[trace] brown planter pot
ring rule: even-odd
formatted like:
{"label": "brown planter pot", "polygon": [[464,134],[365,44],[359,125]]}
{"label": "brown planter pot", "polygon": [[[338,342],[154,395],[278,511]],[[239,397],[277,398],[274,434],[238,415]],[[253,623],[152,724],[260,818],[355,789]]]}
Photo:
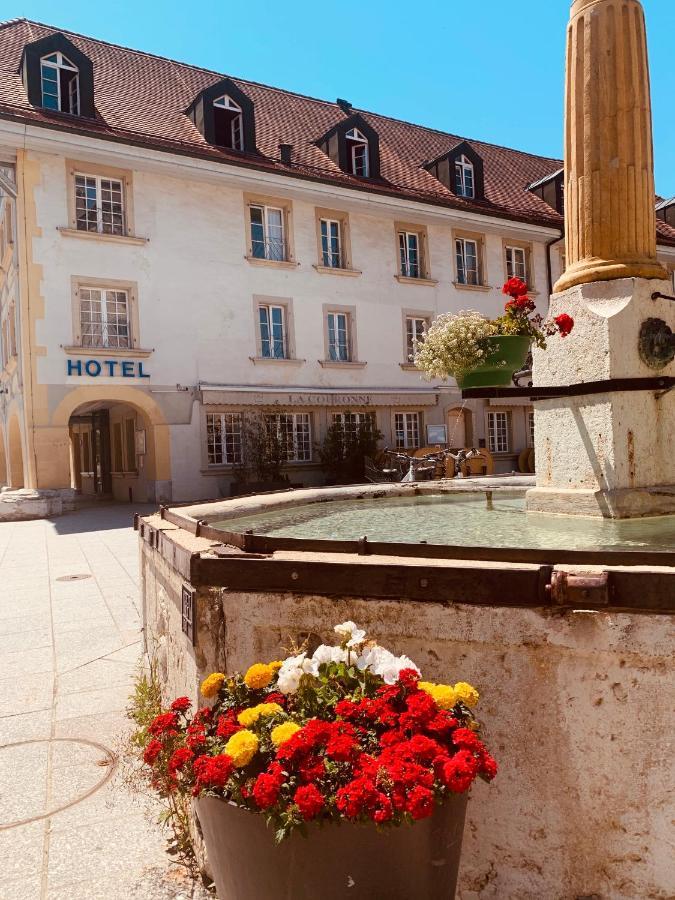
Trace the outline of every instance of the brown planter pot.
{"label": "brown planter pot", "polygon": [[408,826],[378,829],[370,824],[308,824],[308,837],[296,833],[277,846],[274,842],[274,830],[267,827],[264,817],[213,797],[204,797],[194,801],[220,900],[385,900],[453,900],[455,893],[467,799],[467,795],[456,795],[435,810],[433,816]]}

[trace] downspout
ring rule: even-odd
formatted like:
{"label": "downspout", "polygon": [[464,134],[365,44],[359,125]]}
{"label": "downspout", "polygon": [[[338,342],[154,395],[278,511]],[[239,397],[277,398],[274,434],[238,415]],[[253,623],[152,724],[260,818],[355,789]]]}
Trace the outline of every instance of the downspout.
{"label": "downspout", "polygon": [[553,245],[564,239],[564,232],[562,229],[558,237],[556,237],[547,242],[545,246],[546,252],[547,275],[548,283],[548,289],[549,299],[553,292],[552,268],[551,253],[551,249]]}

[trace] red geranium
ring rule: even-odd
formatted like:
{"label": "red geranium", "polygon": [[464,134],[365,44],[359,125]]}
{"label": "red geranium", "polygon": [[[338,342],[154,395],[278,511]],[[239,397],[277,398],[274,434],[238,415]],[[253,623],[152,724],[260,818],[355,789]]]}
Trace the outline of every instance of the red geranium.
{"label": "red geranium", "polygon": [[508,295],[515,299],[527,294],[528,292],[528,287],[526,283],[517,277],[512,277],[507,280],[503,286],[502,291],[503,294]]}
{"label": "red geranium", "polygon": [[170,775],[174,775],[179,771],[193,758],[194,754],[186,747],[181,747],[176,749],[169,759],[167,768]]}
{"label": "red geranium", "polygon": [[298,808],[304,820],[310,820],[314,818],[324,809],[325,801],[323,796],[316,786],[311,784],[298,787],[294,795],[294,801]]}
{"label": "red geranium", "polygon": [[174,736],[178,734],[176,727],[178,723],[177,714],[174,712],[168,712],[156,716],[148,728],[149,733],[156,737],[165,736]]}
{"label": "red geranium", "polygon": [[574,326],[574,321],[572,317],[565,313],[556,316],[554,320],[562,337],[567,336],[572,330]]}
{"label": "red geranium", "polygon": [[152,766],[163,749],[162,743],[156,739],[152,739],[145,749],[143,755],[143,759],[145,763]]}
{"label": "red geranium", "polygon": [[278,799],[284,779],[283,769],[276,763],[272,763],[266,772],[260,774],[256,780],[252,793],[255,801],[260,809],[267,809],[275,805]]}
{"label": "red geranium", "polygon": [[431,816],[434,809],[434,793],[428,788],[417,785],[410,792],[407,798],[406,809],[411,815],[413,819],[418,820]]}
{"label": "red geranium", "polygon": [[209,788],[224,787],[229,778],[233,772],[234,766],[232,758],[225,754],[221,754],[213,757],[205,756],[198,757],[193,764],[193,768],[196,779],[195,791],[197,792],[203,788]]}
{"label": "red geranium", "polygon": [[173,701],[170,707],[171,711],[182,712],[186,712],[191,706],[191,700],[187,697],[179,697]]}

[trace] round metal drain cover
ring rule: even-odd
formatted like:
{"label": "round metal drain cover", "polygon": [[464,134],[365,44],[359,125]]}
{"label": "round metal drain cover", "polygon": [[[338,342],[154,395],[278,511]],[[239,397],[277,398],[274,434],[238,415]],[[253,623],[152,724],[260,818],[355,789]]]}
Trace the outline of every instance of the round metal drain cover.
{"label": "round metal drain cover", "polygon": [[91,574],[85,573],[79,574],[66,575],[55,578],[55,580],[59,582],[66,582],[83,580],[91,578]]}

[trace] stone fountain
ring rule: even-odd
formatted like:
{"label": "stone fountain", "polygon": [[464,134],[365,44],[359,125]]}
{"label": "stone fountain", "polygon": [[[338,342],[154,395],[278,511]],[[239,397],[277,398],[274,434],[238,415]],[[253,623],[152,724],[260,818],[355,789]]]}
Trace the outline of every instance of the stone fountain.
{"label": "stone fountain", "polygon": [[633,379],[674,374],[675,345],[671,329],[675,304],[665,296],[672,292],[667,270],[657,262],[651,107],[644,13],[639,0],[574,0],[567,36],[565,159],[566,268],[551,299],[551,316],[567,310],[576,319],[575,331],[571,339],[551,341],[547,351],[534,350],[533,384],[552,386],[611,380],[612,388],[606,392],[537,401],[535,408],[536,487],[527,493],[528,510],[621,519],[675,513],[675,392],[636,390]]}

